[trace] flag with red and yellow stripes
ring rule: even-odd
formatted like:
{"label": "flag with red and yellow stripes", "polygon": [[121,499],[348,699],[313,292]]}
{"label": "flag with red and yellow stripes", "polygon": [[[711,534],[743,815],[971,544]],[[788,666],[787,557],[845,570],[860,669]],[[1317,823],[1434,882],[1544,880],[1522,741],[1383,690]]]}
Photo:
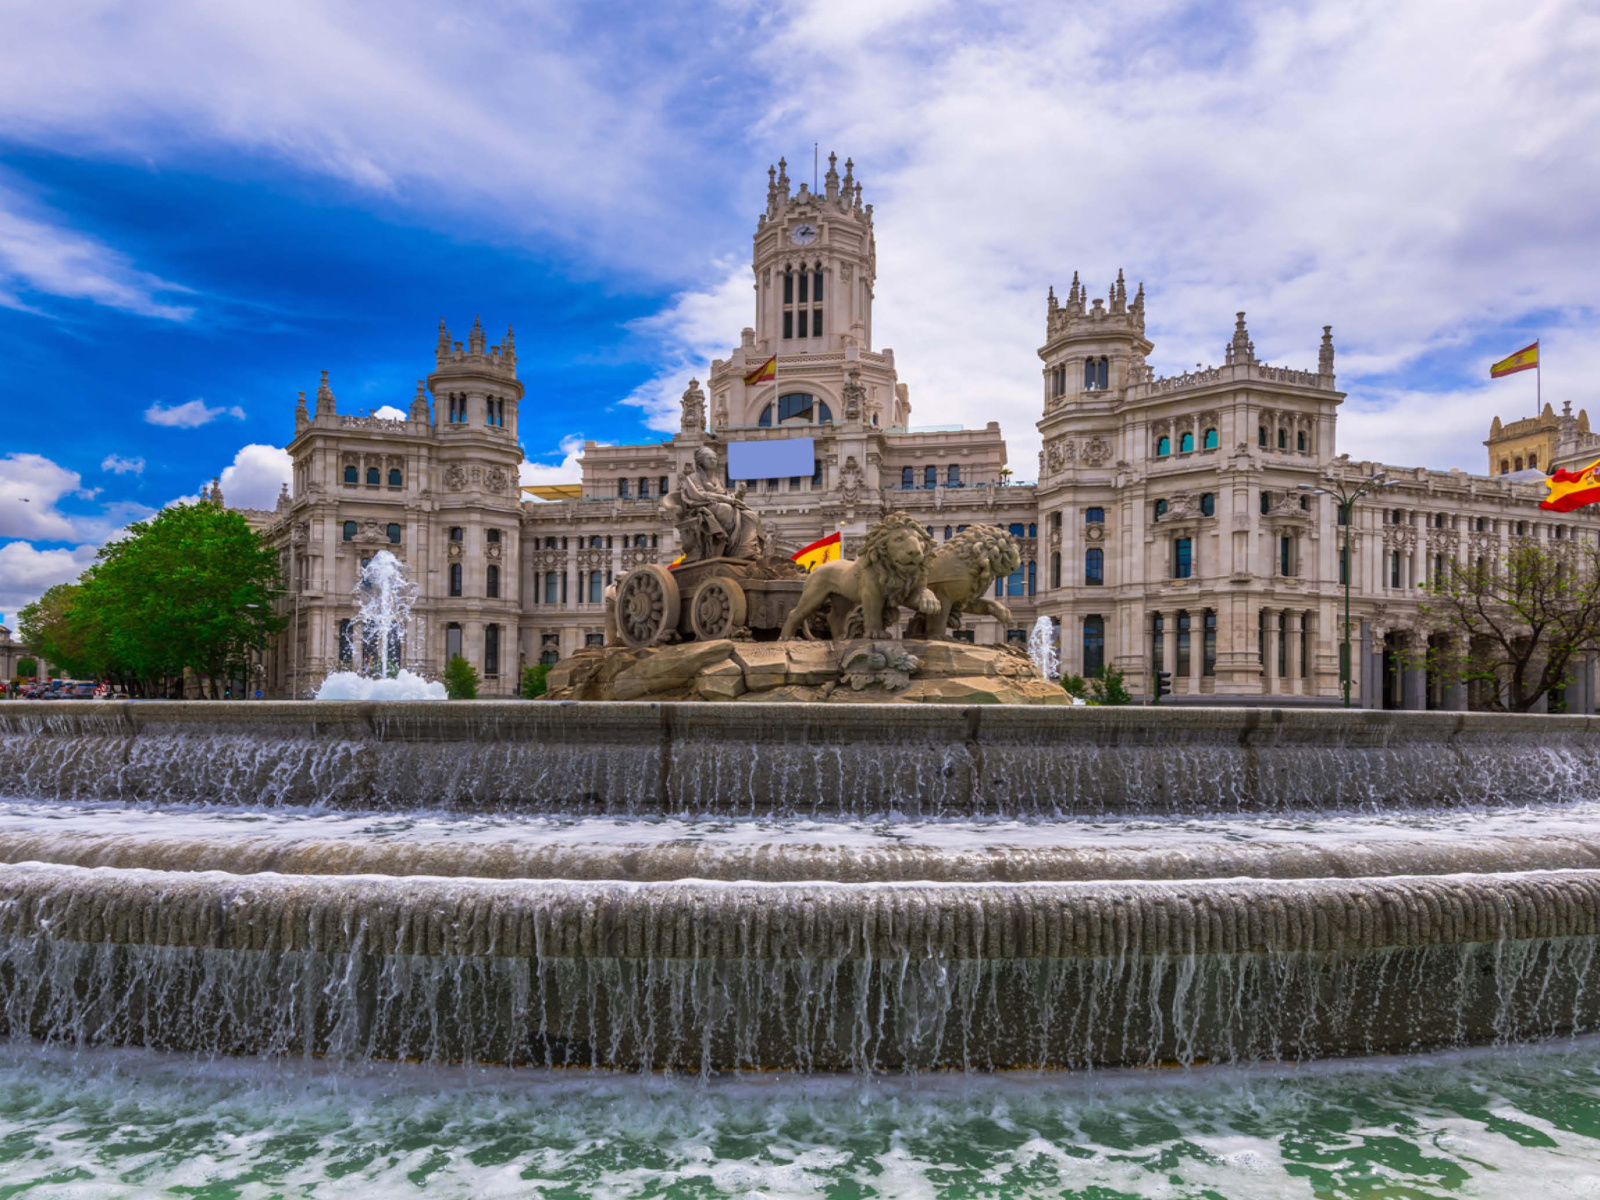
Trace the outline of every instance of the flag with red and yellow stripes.
{"label": "flag with red and yellow stripes", "polygon": [[792,556],[792,560],[809,571],[824,563],[837,560],[842,557],[842,535],[837,531],[801,549]]}
{"label": "flag with red and yellow stripes", "polygon": [[1490,373],[1493,379],[1531,369],[1537,369],[1539,365],[1539,341],[1534,343],[1491,365]]}
{"label": "flag with red and yellow stripes", "polygon": [[1558,470],[1545,480],[1548,491],[1546,499],[1539,504],[1542,509],[1565,513],[1584,506],[1600,502],[1600,459],[1580,472]]}
{"label": "flag with red and yellow stripes", "polygon": [[776,379],[776,354],[763,364],[744,376],[744,381],[747,385],[751,385],[766,381]]}

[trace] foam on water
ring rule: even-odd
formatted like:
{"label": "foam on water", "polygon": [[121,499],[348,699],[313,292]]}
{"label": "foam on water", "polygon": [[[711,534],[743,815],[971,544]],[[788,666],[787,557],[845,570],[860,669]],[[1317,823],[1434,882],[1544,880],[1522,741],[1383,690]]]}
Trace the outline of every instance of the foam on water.
{"label": "foam on water", "polygon": [[1226,1197],[1230,1200],[1281,1200],[1285,1197],[1593,1197],[1600,1172],[1600,1043],[1586,1038],[1557,1046],[1303,1067],[863,1081],[751,1076],[702,1082],[558,1072],[389,1067],[331,1072],[318,1064],[261,1065],[134,1052],[63,1053],[26,1045],[0,1049],[0,1166],[9,1195],[112,1196],[190,1191],[251,1198],[278,1195],[405,1197],[595,1196],[653,1200],[670,1196],[821,1197]]}
{"label": "foam on water", "polygon": [[316,699],[326,701],[387,701],[444,700],[448,697],[443,683],[428,680],[405,669],[400,669],[393,677],[375,678],[351,672],[340,672],[329,675],[320,687]]}

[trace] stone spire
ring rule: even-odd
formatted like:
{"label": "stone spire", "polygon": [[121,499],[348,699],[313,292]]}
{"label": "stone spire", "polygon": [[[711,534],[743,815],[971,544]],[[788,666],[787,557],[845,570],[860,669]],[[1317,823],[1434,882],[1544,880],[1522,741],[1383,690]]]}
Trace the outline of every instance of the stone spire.
{"label": "stone spire", "polygon": [[336,415],[336,403],[334,395],[329,384],[329,374],[327,370],[322,370],[315,403],[315,412],[317,416]]}
{"label": "stone spire", "polygon": [[1236,324],[1233,337],[1225,351],[1225,364],[1242,364],[1254,362],[1253,343],[1250,339],[1246,325],[1244,311],[1236,313]]}
{"label": "stone spire", "polygon": [[287,511],[291,505],[291,500],[288,483],[284,481],[276,501],[275,507],[275,511],[279,513]]}
{"label": "stone spire", "polygon": [[697,379],[691,379],[681,398],[681,415],[680,428],[683,433],[704,433],[706,426],[706,397]]}
{"label": "stone spire", "polygon": [[1112,314],[1121,315],[1126,312],[1127,304],[1127,296],[1123,270],[1119,268],[1117,278],[1111,292],[1109,308]]}
{"label": "stone spire", "polygon": [[430,422],[429,402],[424,380],[418,379],[416,391],[409,410],[408,419],[412,421],[426,424]]}
{"label": "stone spire", "polygon": [[1333,341],[1331,334],[1331,325],[1325,325],[1323,329],[1323,334],[1319,354],[1318,367],[1319,375],[1334,376],[1335,353]]}
{"label": "stone spire", "polygon": [[297,429],[309,424],[310,419],[306,405],[305,394],[302,389],[298,393],[295,414],[295,421]]}
{"label": "stone spire", "polygon": [[468,354],[484,355],[486,346],[486,335],[479,316],[475,314],[474,324],[469,333],[468,346]]}
{"label": "stone spire", "polygon": [[516,361],[514,338],[514,327],[508,323],[508,329],[501,350],[501,357],[504,365],[514,368]]}
{"label": "stone spire", "polygon": [[829,159],[829,168],[824,178],[826,198],[831,201],[837,201],[840,194],[840,178],[836,168],[837,156],[835,152],[830,152]]}
{"label": "stone spire", "polygon": [[224,507],[224,501],[223,494],[220,488],[220,483],[219,478],[214,477],[213,482],[208,494],[205,497],[207,501],[220,507]]}

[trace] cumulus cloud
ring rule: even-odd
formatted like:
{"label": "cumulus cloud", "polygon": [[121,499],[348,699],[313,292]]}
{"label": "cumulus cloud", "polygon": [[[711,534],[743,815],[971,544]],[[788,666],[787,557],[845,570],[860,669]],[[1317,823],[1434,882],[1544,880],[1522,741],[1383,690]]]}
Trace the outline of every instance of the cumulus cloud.
{"label": "cumulus cloud", "polygon": [[60,497],[80,491],[80,476],[43,456],[29,453],[11,453],[0,459],[0,536],[55,541],[71,540],[79,536],[73,519],[56,508]]}
{"label": "cumulus cloud", "polygon": [[373,416],[381,419],[398,420],[404,420],[408,418],[408,413],[396,407],[389,405],[384,405],[373,411]]}
{"label": "cumulus cloud", "polygon": [[157,401],[144,411],[144,420],[150,424],[164,427],[195,428],[203,426],[224,415],[240,420],[244,420],[246,415],[243,409],[237,406],[211,408],[200,398],[176,405],[166,406]]}
{"label": "cumulus cloud", "polygon": [[142,474],[145,467],[145,460],[141,457],[124,457],[113,453],[105,458],[101,464],[101,470],[119,475],[126,474]]}
{"label": "cumulus cloud", "polygon": [[519,481],[522,486],[542,485],[581,482],[581,461],[584,439],[581,434],[572,434],[561,439],[558,450],[542,456],[548,458],[561,455],[560,464],[548,464],[524,460],[519,469]]}
{"label": "cumulus cloud", "polygon": [[194,308],[162,299],[163,294],[188,290],[134,268],[126,256],[85,234],[72,230],[56,216],[36,210],[14,191],[0,186],[0,305],[27,309],[32,307],[23,296],[28,292],[83,300],[149,317],[182,322],[193,316]]}
{"label": "cumulus cloud", "polygon": [[27,541],[13,541],[0,546],[0,611],[14,613],[34,601],[50,587],[75,580],[96,558],[96,546],[83,544],[72,549],[39,549]]}
{"label": "cumulus cloud", "polygon": [[754,321],[752,280],[749,264],[725,262],[716,264],[717,283],[707,289],[682,292],[661,312],[631,323],[631,335],[643,342],[661,365],[652,378],[632,391],[621,403],[643,410],[647,426],[660,431],[675,431],[679,426],[682,394],[691,378],[707,379],[712,357],[727,357],[740,329]]}
{"label": "cumulus cloud", "polygon": [[249,444],[239,450],[231,464],[222,471],[219,480],[226,503],[231,507],[242,508],[269,509],[274,508],[283,485],[292,483],[292,459],[285,449],[265,444]]}

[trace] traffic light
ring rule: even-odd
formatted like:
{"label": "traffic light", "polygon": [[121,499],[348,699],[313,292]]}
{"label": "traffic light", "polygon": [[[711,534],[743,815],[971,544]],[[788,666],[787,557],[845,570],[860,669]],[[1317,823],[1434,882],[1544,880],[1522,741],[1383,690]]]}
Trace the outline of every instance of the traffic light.
{"label": "traffic light", "polygon": [[1156,703],[1159,703],[1162,697],[1172,694],[1171,672],[1162,670],[1156,672]]}

